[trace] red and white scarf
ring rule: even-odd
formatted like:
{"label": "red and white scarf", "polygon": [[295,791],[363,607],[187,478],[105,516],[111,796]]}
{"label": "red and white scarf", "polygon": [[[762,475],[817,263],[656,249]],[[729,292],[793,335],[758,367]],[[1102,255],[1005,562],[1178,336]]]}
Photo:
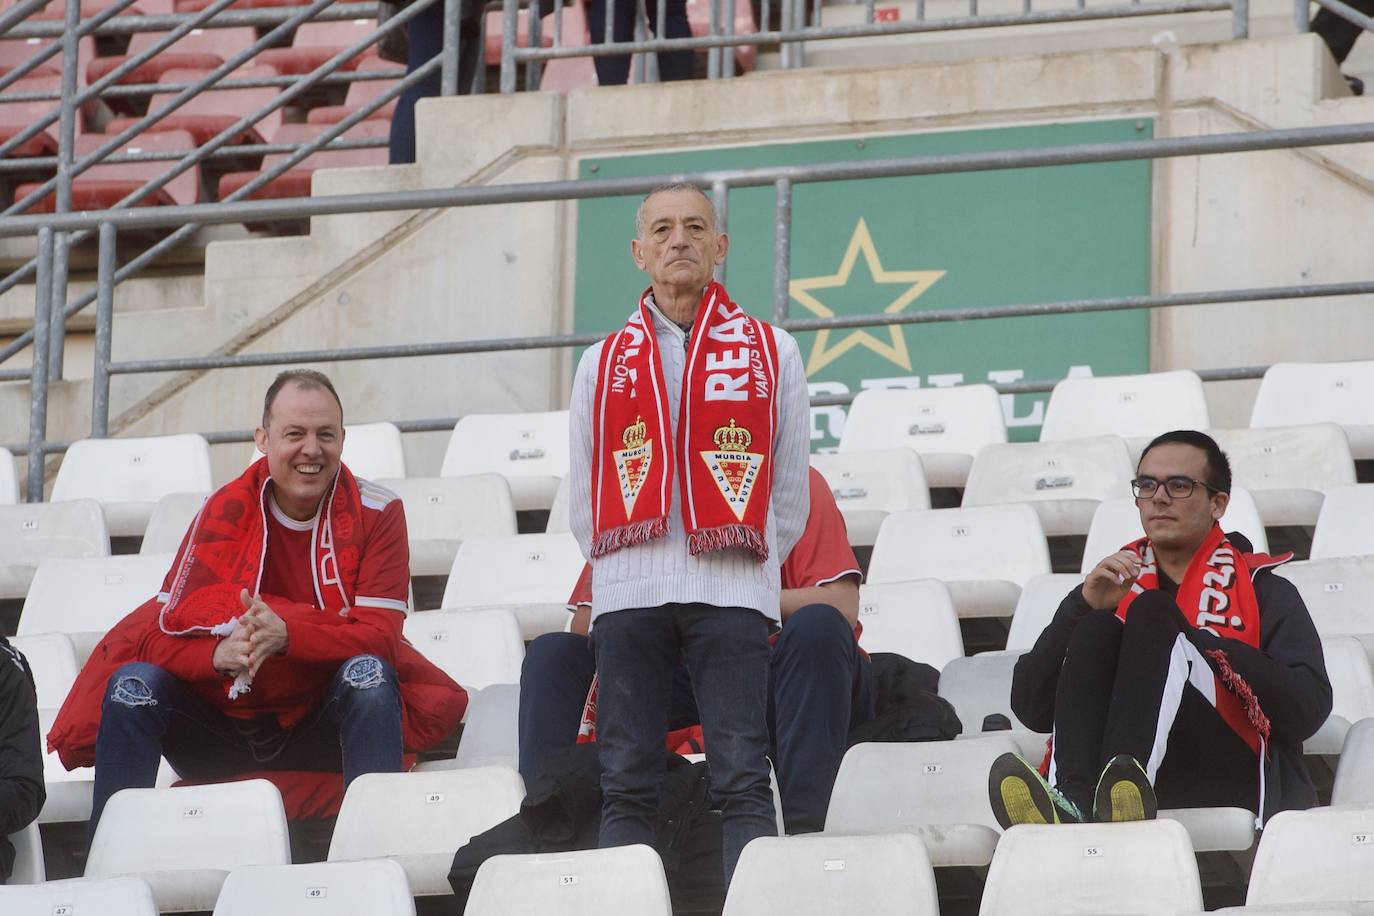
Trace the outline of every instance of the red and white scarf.
{"label": "red and white scarf", "polygon": [[[1259,569],[1280,564],[1289,558],[1255,554],[1243,555],[1227,540],[1216,522],[1194,555],[1178,587],[1176,602],[1190,626],[1259,648],[1261,632],[1260,614],[1252,578]],[[1271,727],[1249,685],[1232,668],[1223,650],[1209,650],[1206,654],[1216,666],[1216,708],[1223,721],[1263,759]],[[1146,590],[1159,588],[1159,575],[1153,547],[1146,537],[1125,546],[1141,557],[1141,571],[1132,587],[1116,608],[1116,615],[1124,621],[1135,598]]]}
{"label": "red and white scarf", "polygon": [[769,555],[765,532],[770,499],[776,408],[777,353],[771,326],[744,313],[714,281],[704,291],[687,345],[676,440],[673,435],[666,387],[651,308],[651,289],[645,291],[625,327],[606,341],[601,352],[594,405],[592,490],[593,558],[665,535],[672,496],[671,483],[676,475],[690,554],[740,547],[750,550],[761,563]]}
{"label": "red and white scarf", "polygon": [[[232,632],[244,610],[239,595],[244,588],[252,595],[259,595],[267,548],[267,487],[271,480],[265,456],[208,498],[194,520],[158,597],[164,601],[158,623],[164,633],[180,636],[207,634],[221,636]],[[350,610],[362,553],[361,498],[356,479],[342,464],[314,524],[312,571],[318,608],[345,616]],[[241,674],[230,689],[230,699],[250,689],[250,680]]]}

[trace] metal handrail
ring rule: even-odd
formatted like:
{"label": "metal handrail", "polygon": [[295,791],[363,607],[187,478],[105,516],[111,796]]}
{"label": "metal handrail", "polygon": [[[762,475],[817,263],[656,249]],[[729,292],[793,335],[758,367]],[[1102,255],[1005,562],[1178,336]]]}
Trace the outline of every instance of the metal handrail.
{"label": "metal handrail", "polygon": [[[190,82],[149,83],[127,84],[103,88],[98,94],[102,98],[145,97],[153,94],[182,91],[196,84]],[[205,87],[200,91],[216,91],[234,89],[288,87],[294,84],[301,76],[287,75],[227,79]],[[377,81],[399,79],[405,75],[404,67],[391,70],[348,70],[332,73],[320,82],[328,84],[350,84],[354,82]],[[57,90],[32,90],[27,92],[7,93],[0,99],[0,104],[62,99],[62,93]]]}
{"label": "metal handrail", "polygon": [[[199,13],[172,13],[152,15],[122,16],[101,20],[100,26],[87,33],[99,36],[131,35],[137,32],[169,31],[200,15]],[[274,27],[295,17],[298,7],[282,7],[223,11],[200,28],[226,28],[252,25],[259,28]],[[313,21],[340,21],[356,19],[377,19],[379,4],[374,0],[368,2],[340,2],[333,8],[313,17]],[[10,30],[6,37],[23,39],[61,37],[63,33],[63,24],[58,20],[28,21]]]}
{"label": "metal handrail", "polygon": [[[289,153],[293,153],[302,148],[305,142],[295,143],[255,143],[223,146],[204,157],[211,160]],[[102,160],[101,164],[179,160],[195,150],[187,149],[148,151],[114,154]],[[53,156],[0,159],[0,172],[21,172],[33,169],[57,166],[58,157]],[[320,147],[315,151],[384,148],[389,144],[386,138],[357,138],[335,141]]]}

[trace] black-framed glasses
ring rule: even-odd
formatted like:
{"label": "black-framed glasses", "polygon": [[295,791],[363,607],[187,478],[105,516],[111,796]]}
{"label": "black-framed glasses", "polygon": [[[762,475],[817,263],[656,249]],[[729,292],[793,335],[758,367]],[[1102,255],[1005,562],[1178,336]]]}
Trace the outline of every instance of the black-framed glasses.
{"label": "black-framed glasses", "polygon": [[1198,484],[1213,494],[1222,492],[1204,481],[1181,475],[1169,477],[1162,482],[1153,477],[1141,476],[1130,481],[1133,494],[1138,499],[1153,498],[1162,485],[1167,496],[1172,499],[1184,499],[1190,497]]}

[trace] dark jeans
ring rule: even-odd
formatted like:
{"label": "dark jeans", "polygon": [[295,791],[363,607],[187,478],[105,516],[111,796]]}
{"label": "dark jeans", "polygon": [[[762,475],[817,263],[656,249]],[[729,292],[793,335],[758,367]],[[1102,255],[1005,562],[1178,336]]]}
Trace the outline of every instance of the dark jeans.
{"label": "dark jeans", "polygon": [[1091,611],[1078,622],[1071,638],[1057,688],[1054,730],[1054,783],[1088,815],[1098,780],[1105,763],[1118,754],[1129,754],[1148,769],[1151,756],[1163,755],[1152,781],[1160,807],[1234,806],[1256,810],[1258,803],[1258,758],[1195,686],[1180,679],[1192,668],[1205,678],[1213,677],[1210,663],[1179,642],[1181,635],[1191,646],[1193,631],[1170,596],[1153,590],[1136,598],[1124,625],[1111,610]]}
{"label": "dark jeans", "polygon": [[[848,730],[872,719],[875,710],[869,662],[858,652],[849,625],[834,607],[814,605],[800,609],[790,617],[772,651],[769,722],[785,825],[789,835],[822,830],[834,780],[847,745]],[[527,783],[532,782],[545,758],[575,742],[586,693],[596,669],[588,639],[568,632],[542,635],[529,646],[522,666],[519,729],[519,768]],[[669,726],[676,729],[699,721],[687,671],[680,663],[674,670]]]}
{"label": "dark jeans", "polygon": [[[637,0],[590,0],[587,15],[592,44],[605,44],[606,4],[613,1],[613,42],[632,41]],[[667,0],[665,6],[666,22],[666,34],[660,34],[657,22],[658,0],[644,0],[649,27],[659,38],[686,38],[692,36],[686,13],[686,0]],[[662,52],[658,54],[659,79],[664,82],[690,79],[693,73],[694,51]],[[594,61],[599,86],[622,85],[629,81],[630,55],[595,56]],[[725,49],[725,53],[733,53],[733,49]]]}
{"label": "dark jeans", "polygon": [[[1322,7],[1311,20],[1311,31],[1320,36],[1327,45],[1338,64],[1343,63],[1351,51],[1356,40],[1365,31],[1358,25],[1350,22]],[[1344,0],[1348,5],[1367,16],[1374,16],[1374,0]]]}
{"label": "dark jeans", "polygon": [[634,844],[654,845],[656,816],[664,771],[674,664],[680,654],[691,677],[707,750],[713,805],[721,809],[724,880],[727,887],[743,847],[756,837],[777,835],[769,778],[767,712],[769,669],[768,620],[755,610],[693,604],[671,604],[599,615],[592,644],[598,675],[597,741],[603,797],[599,845],[603,848]]}
{"label": "dark jeans", "polygon": [[182,682],[157,665],[140,662],[122,665],[110,678],[96,744],[95,783],[90,832],[92,837],[107,800],[120,789],[153,787],[162,756],[184,778],[221,779],[253,771],[302,770],[343,772],[345,787],[359,775],[372,772],[401,772],[403,765],[400,692],[395,670],[382,659],[364,654],[350,659],[339,667],[320,705],[302,722],[290,729],[280,729],[273,718],[232,719],[190,691]]}
{"label": "dark jeans", "polygon": [[[415,144],[415,104],[421,98],[439,96],[441,91],[441,68],[436,68],[431,74],[408,87],[398,97],[392,118],[389,145],[389,164],[413,163],[416,157]],[[437,0],[405,24],[408,49],[406,72],[411,73],[440,53],[443,45],[444,1]],[[465,94],[471,93],[477,66],[484,52],[479,41],[479,23],[465,20],[460,26],[458,93]]]}

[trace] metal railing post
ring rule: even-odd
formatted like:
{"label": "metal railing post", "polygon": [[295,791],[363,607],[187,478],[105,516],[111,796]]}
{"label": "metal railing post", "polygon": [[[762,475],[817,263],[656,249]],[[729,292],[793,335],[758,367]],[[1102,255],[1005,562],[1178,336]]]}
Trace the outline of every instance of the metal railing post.
{"label": "metal railing post", "polygon": [[789,178],[780,178],[775,183],[775,235],[773,275],[774,285],[773,322],[780,325],[787,320],[789,314],[790,292],[790,233],[792,210],[792,184]]}
{"label": "metal railing post", "polygon": [[1309,0],[1295,0],[1294,7],[1294,27],[1296,32],[1300,34],[1307,33],[1310,29],[1310,18]]}
{"label": "metal railing post", "polygon": [[[72,167],[75,156],[75,122],[78,111],[73,101],[78,91],[80,0],[65,0],[65,29],[62,41],[63,50],[62,91],[59,119],[59,140],[55,213],[69,213],[72,206]],[[52,286],[50,316],[48,375],[50,382],[62,378],[65,346],[65,320],[63,307],[66,301],[70,240],[70,233],[62,232],[56,237],[51,279]]]}
{"label": "metal railing post", "polygon": [[[736,47],[722,48],[722,75],[727,78],[735,76],[736,70]],[[736,0],[725,0],[725,34],[734,36],[735,32]]]}
{"label": "metal railing post", "polygon": [[1232,0],[1232,7],[1233,21],[1232,25],[1233,39],[1238,40],[1248,38],[1249,32],[1249,21],[1250,15],[1249,0]]}
{"label": "metal railing post", "polygon": [[[530,0],[529,13],[528,43],[531,48],[537,48],[542,47],[542,18],[539,14],[541,7],[538,0]],[[543,62],[536,60],[526,61],[526,88],[531,91],[538,91],[541,79]]]}
{"label": "metal railing post", "polygon": [[515,53],[517,32],[518,0],[503,0],[502,36],[500,74],[500,93],[514,93],[517,88],[517,79]]}
{"label": "metal railing post", "polygon": [[117,230],[111,223],[102,223],[99,229],[96,324],[92,395],[91,436],[95,438],[106,438],[109,432],[110,384],[110,367],[112,348],[113,295],[115,282]]}
{"label": "metal railing post", "polygon": [[451,96],[458,94],[458,58],[460,19],[460,0],[444,0],[443,21],[441,79],[441,96]]}
{"label": "metal railing post", "polygon": [[[712,183],[712,200],[716,215],[716,225],[718,233],[726,233],[728,229],[728,184],[722,180],[718,180]],[[722,261],[715,271],[715,279],[722,284],[726,284],[726,261]]]}
{"label": "metal railing post", "polygon": [[[806,27],[806,0],[793,0],[795,7],[793,18],[794,27],[801,29]],[[798,42],[793,45],[793,54],[790,67],[797,69],[804,67],[805,51],[805,43]]]}
{"label": "metal railing post", "polygon": [[[633,38],[634,42],[643,42],[648,40],[648,34],[647,9],[643,0],[636,0]],[[647,83],[648,61],[651,56],[650,52],[640,52],[634,56],[634,79],[637,84]],[[665,36],[655,34],[655,38],[660,38]],[[657,59],[657,55],[653,54],[653,58]]]}
{"label": "metal railing post", "polygon": [[[708,60],[707,73],[708,79],[716,80],[721,76],[721,57],[722,49],[715,47],[708,49]],[[720,23],[720,7],[722,0],[710,0],[709,11],[709,34],[714,37],[721,34]]]}
{"label": "metal railing post", "polygon": [[47,433],[48,382],[48,344],[52,285],[51,281],[54,234],[50,228],[42,227],[38,233],[37,281],[35,287],[34,337],[30,373],[30,407],[26,501],[41,502],[43,498],[44,469],[44,445]]}

